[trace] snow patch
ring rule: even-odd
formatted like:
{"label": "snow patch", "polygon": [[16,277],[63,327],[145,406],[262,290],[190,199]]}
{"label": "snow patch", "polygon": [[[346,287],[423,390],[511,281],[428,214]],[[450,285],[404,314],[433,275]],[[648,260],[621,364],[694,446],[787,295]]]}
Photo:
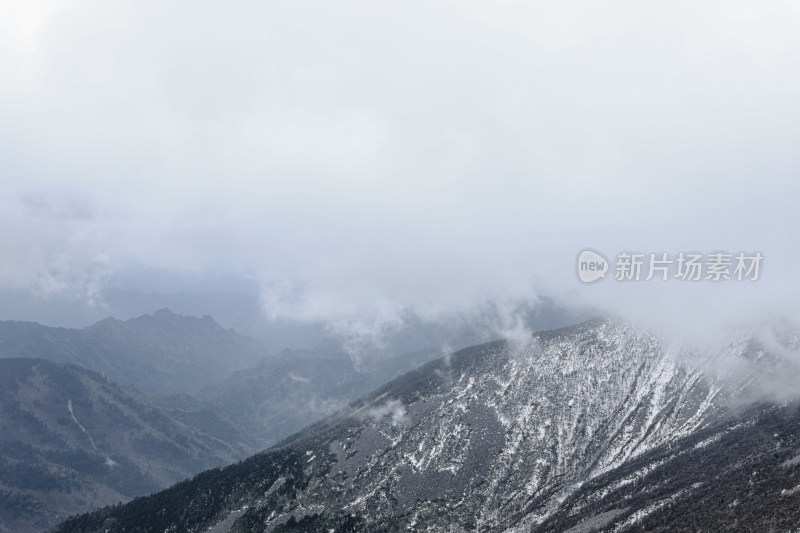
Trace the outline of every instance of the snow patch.
{"label": "snow patch", "polygon": [[72,404],[71,399],[68,399],[67,407],[72,419],[80,429],[88,438],[93,449],[97,452],[97,448],[92,438],[82,424],[79,422],[74,413]]}

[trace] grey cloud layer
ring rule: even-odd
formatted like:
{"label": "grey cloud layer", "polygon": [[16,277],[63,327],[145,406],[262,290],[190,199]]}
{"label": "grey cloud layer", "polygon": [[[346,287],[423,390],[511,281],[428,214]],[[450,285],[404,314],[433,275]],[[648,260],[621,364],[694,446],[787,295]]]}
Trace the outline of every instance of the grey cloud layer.
{"label": "grey cloud layer", "polygon": [[[800,11],[795,3],[681,2],[656,6],[637,2],[531,2],[275,3],[160,2],[28,2],[5,7],[0,42],[0,173],[4,189],[2,208],[4,263],[0,271],[0,287],[95,300],[113,272],[134,265],[177,271],[225,270],[260,281],[268,313],[310,318],[391,314],[407,306],[463,306],[493,296],[509,298],[547,289],[596,304],[614,302],[635,313],[646,307],[670,308],[679,316],[689,300],[703,304],[707,315],[724,300],[791,305],[797,286],[792,273],[800,256],[794,248],[800,127],[800,75],[793,64],[800,51]],[[606,251],[759,250],[765,254],[765,275],[758,288],[600,287],[590,291],[575,284],[574,253],[587,245]]]}

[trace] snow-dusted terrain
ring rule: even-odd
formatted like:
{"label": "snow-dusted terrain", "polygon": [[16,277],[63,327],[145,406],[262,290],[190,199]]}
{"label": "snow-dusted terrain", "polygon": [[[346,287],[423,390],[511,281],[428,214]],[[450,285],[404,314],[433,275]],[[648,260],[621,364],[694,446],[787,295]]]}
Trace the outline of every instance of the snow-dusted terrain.
{"label": "snow-dusted terrain", "polygon": [[[219,478],[250,479],[236,483],[208,480],[213,496],[202,496],[191,483],[179,491],[185,503],[180,526],[193,530],[235,531],[326,530],[528,531],[554,523],[579,514],[643,483],[688,448],[697,454],[714,447],[739,427],[731,423],[741,410],[743,398],[754,393],[797,346],[797,335],[770,336],[768,341],[744,334],[720,350],[704,354],[666,347],[654,336],[614,320],[598,320],[513,341],[499,341],[470,348],[429,364],[390,383],[335,416],[305,430],[281,446],[236,466],[219,473]],[[695,481],[649,503],[599,509],[582,518],[574,531],[590,531],[598,528],[625,529],[697,491],[703,483]],[[156,507],[175,500],[175,492],[166,491],[146,504]],[[206,510],[192,517],[190,509],[203,505]],[[753,418],[742,418],[739,426],[754,425]],[[210,511],[206,499],[211,498],[217,506]]]}

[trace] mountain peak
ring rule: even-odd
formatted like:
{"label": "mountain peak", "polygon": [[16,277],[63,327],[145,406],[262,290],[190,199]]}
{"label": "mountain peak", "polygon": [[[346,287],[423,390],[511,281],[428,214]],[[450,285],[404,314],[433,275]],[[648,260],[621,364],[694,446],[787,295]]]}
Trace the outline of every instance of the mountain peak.
{"label": "mountain peak", "polygon": [[196,316],[179,314],[174,312],[168,308],[162,308],[151,314],[147,314],[132,318],[125,322],[131,325],[148,326],[156,326],[160,325],[172,327],[183,327],[198,328],[210,331],[223,331],[226,329],[215,321],[211,315],[205,315],[201,317]]}

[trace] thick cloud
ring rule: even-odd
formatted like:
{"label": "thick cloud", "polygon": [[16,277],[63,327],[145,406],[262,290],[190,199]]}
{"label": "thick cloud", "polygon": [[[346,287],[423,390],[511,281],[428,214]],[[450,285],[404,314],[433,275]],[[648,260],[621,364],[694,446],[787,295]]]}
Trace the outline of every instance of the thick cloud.
{"label": "thick cloud", "polygon": [[[105,286],[127,268],[180,273],[224,272],[258,281],[268,314],[326,320],[362,314],[393,317],[398,309],[463,307],[490,297],[513,298],[545,291],[593,304],[611,304],[634,315],[665,309],[673,319],[695,313],[706,318],[737,307],[790,309],[797,295],[795,276],[800,126],[800,73],[795,65],[800,49],[800,12],[795,2],[677,2],[659,5],[637,2],[271,2],[31,2],[3,3],[0,27],[0,178],[3,182],[0,289],[71,297],[96,306]],[[605,252],[761,251],[765,258],[762,280],[752,284],[578,284],[573,270],[576,253],[587,245]]]}

